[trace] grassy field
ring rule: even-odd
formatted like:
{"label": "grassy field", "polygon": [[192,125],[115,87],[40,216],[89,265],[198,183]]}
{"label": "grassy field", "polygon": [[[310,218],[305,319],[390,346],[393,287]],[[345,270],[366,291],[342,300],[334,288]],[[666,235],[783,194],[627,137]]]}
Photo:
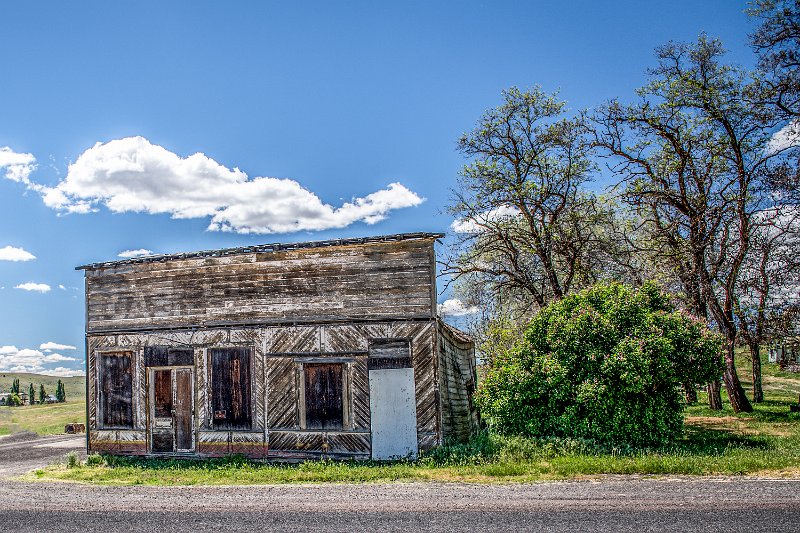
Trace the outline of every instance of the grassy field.
{"label": "grassy field", "polygon": [[[789,404],[797,402],[800,391],[800,376],[781,372],[776,366],[764,363],[764,380],[766,401],[755,406],[755,413],[734,414],[727,405],[722,412],[711,411],[701,405],[691,406],[686,413],[686,433],[684,438],[665,448],[646,450],[601,447],[589,442],[564,439],[542,439],[504,438],[485,434],[467,445],[443,447],[417,460],[387,464],[311,461],[298,465],[276,465],[253,463],[237,458],[207,461],[167,460],[148,460],[92,456],[86,464],[53,466],[30,474],[29,479],[78,481],[106,484],[203,485],[345,482],[443,481],[448,482],[522,482],[593,477],[618,474],[662,475],[739,475],[800,476],[800,414],[789,412]],[[749,362],[740,355],[740,375],[746,388],[750,386]]]}
{"label": "grassy field", "polygon": [[0,373],[0,391],[6,392],[10,390],[13,379],[19,378],[21,389],[27,392],[29,384],[33,383],[38,396],[39,385],[43,384],[48,394],[55,394],[57,382],[60,378],[64,383],[67,402],[59,404],[40,405],[13,407],[0,406],[0,435],[12,434],[22,431],[32,431],[42,435],[63,433],[64,425],[68,423],[85,421],[85,381],[83,377],[74,377],[62,378],[34,374],[12,373]]}

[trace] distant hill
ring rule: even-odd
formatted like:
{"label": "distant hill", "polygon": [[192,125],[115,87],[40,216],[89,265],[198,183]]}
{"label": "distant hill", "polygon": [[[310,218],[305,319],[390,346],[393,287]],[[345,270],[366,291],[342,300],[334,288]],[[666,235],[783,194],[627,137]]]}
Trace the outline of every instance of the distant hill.
{"label": "distant hill", "polygon": [[22,431],[33,431],[42,435],[63,433],[65,425],[69,423],[85,423],[85,377],[58,377],[35,374],[23,373],[0,372],[0,391],[8,393],[15,378],[20,379],[20,387],[25,393],[32,382],[38,396],[39,385],[43,384],[48,394],[55,395],[57,382],[60,378],[64,383],[67,402],[51,404],[16,407],[0,406],[0,436],[16,433]]}
{"label": "distant hill", "polygon": [[67,400],[70,401],[78,400],[85,401],[85,377],[81,376],[73,377],[61,377],[24,373],[0,372],[0,392],[9,392],[14,379],[20,379],[20,389],[26,393],[31,382],[33,384],[38,396],[39,385],[43,384],[48,394],[55,395],[57,383],[59,379],[64,383]]}

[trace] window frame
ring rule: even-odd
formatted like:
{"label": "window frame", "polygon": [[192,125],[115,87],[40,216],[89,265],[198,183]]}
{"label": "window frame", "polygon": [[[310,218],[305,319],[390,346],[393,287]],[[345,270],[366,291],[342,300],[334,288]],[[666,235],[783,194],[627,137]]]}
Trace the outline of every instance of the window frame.
{"label": "window frame", "polygon": [[[117,430],[133,430],[136,426],[136,409],[134,393],[136,382],[136,350],[117,350],[104,350],[95,352],[97,378],[96,383],[97,387],[96,394],[97,409],[96,418],[97,427],[100,429]],[[107,413],[106,408],[107,400],[104,394],[106,374],[103,360],[108,357],[113,357],[118,358],[127,357],[129,360],[129,384],[130,394],[128,395],[129,401],[130,423],[126,425],[114,424],[106,423],[106,417]]]}
{"label": "window frame", "polygon": [[[301,385],[299,389],[298,399],[302,407],[300,414],[301,429],[316,432],[333,432],[346,431],[351,422],[351,417],[349,411],[350,402],[348,396],[350,393],[349,381],[350,361],[343,360],[338,358],[327,360],[324,357],[305,361],[300,364],[300,372],[299,381]],[[340,386],[339,391],[340,395],[341,417],[339,427],[326,427],[324,424],[320,427],[309,427],[308,422],[308,410],[307,394],[308,370],[309,366],[338,366],[340,375]]]}
{"label": "window frame", "polygon": [[[251,345],[225,345],[221,346],[215,346],[206,348],[207,379],[206,383],[207,397],[207,410],[206,423],[209,429],[213,431],[225,432],[229,431],[238,432],[248,432],[253,431],[256,426],[256,400],[255,396],[256,392],[255,379],[255,347]],[[215,380],[213,360],[214,359],[213,352],[217,350],[245,350],[248,354],[248,366],[249,378],[248,383],[249,393],[248,397],[249,407],[248,413],[249,419],[249,425],[246,427],[230,427],[230,421],[227,427],[222,427],[215,421],[215,399],[214,386]]]}
{"label": "window frame", "polygon": [[[368,370],[392,369],[407,368],[414,368],[413,339],[405,337],[397,337],[395,338],[371,338],[368,342]],[[407,353],[401,356],[394,350],[401,346],[406,349]]]}

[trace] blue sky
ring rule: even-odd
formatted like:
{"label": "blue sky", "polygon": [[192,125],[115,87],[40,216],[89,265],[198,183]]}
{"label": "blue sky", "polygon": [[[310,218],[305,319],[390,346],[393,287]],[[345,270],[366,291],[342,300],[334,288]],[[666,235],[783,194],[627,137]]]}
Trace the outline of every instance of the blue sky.
{"label": "blue sky", "polygon": [[749,67],[754,61],[745,39],[752,27],[743,2],[724,0],[649,2],[642,1],[464,2],[2,2],[0,9],[0,161],[10,162],[0,172],[0,370],[22,369],[66,373],[83,367],[83,277],[75,265],[114,259],[123,251],[142,249],[163,253],[244,245],[420,231],[447,231],[452,220],[442,211],[463,161],[454,144],[486,108],[497,105],[503,88],[539,84],[549,91],[558,89],[573,109],[590,108],[613,96],[629,99],[653,62],[653,48],[669,40],[693,40],[703,31],[723,39],[732,60]]}

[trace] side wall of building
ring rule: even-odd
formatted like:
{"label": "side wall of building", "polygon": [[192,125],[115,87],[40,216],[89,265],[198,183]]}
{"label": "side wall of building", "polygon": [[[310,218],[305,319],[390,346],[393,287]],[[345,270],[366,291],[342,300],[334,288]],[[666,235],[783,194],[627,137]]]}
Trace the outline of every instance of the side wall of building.
{"label": "side wall of building", "polygon": [[[195,453],[201,456],[216,456],[240,453],[253,458],[300,459],[320,456],[368,458],[371,451],[368,362],[370,341],[392,339],[409,341],[415,378],[418,446],[423,451],[440,443],[438,396],[439,377],[437,371],[436,320],[422,320],[253,327],[222,327],[192,330],[172,330],[131,333],[87,335],[87,379],[89,386],[89,451],[138,455],[149,453],[148,442],[152,428],[148,389],[149,372],[144,360],[147,346],[192,349],[194,408],[192,428],[196,444]],[[211,403],[210,350],[220,348],[248,348],[251,354],[251,384],[252,428],[245,430],[214,430]],[[306,427],[304,396],[304,365],[326,363],[341,365],[343,389],[343,425],[338,430],[315,430]],[[99,415],[100,359],[103,354],[130,354],[131,368],[132,412],[130,428],[105,428]]]}
{"label": "side wall of building", "polygon": [[441,407],[442,442],[465,442],[479,430],[479,417],[472,398],[477,382],[474,342],[464,334],[449,326],[440,320],[437,320],[437,352],[439,371],[439,384]]}

